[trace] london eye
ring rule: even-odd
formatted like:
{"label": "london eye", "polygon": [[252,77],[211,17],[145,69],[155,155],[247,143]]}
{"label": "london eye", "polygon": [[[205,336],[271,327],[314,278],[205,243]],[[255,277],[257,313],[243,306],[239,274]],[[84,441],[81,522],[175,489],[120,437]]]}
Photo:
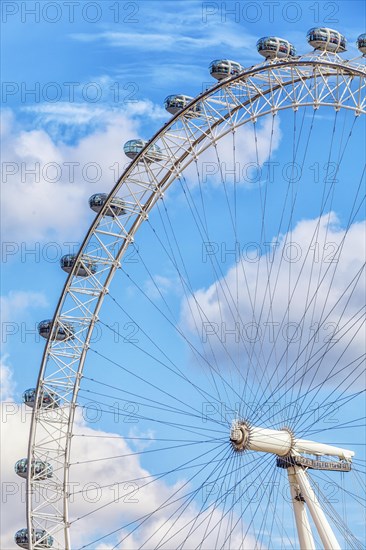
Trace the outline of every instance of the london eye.
{"label": "london eye", "polygon": [[39,334],[47,340],[37,382],[24,392],[24,403],[33,409],[27,457],[19,457],[15,471],[27,481],[27,525],[20,525],[14,541],[23,549],[126,548],[197,549],[364,548],[363,520],[365,511],[364,463],[360,434],[364,427],[365,357],[363,339],[365,312],[365,170],[360,153],[364,148],[366,35],[358,37],[359,58],[346,60],[346,38],[336,30],[315,27],[308,32],[309,52],[301,57],[287,40],[276,37],[259,38],[256,48],[263,59],[249,68],[244,63],[220,58],[210,63],[212,85],[195,97],[166,90],[167,121],[152,138],[134,136],[121,147],[130,162],[110,192],[91,195],[88,205],[96,214],[78,253],[63,256],[60,267],[68,274],[55,311],[39,324]]}

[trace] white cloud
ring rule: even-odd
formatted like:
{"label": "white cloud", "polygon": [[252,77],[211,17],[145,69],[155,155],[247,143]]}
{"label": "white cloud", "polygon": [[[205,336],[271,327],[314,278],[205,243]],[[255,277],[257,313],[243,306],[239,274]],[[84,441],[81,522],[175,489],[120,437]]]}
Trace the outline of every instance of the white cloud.
{"label": "white cloud", "polygon": [[[126,140],[140,136],[142,123],[147,119],[160,123],[167,116],[163,108],[148,101],[130,102],[121,112],[109,107],[66,103],[38,105],[26,108],[35,118],[39,128],[27,131],[19,129],[10,111],[6,112],[5,132],[3,143],[2,226],[8,240],[36,240],[42,242],[58,239],[82,238],[91,220],[88,199],[91,194],[100,191],[109,191],[128,162],[121,148]],[[237,131],[237,148],[243,153],[236,159],[241,171],[246,162],[256,162],[257,156],[261,165],[268,156],[269,152],[271,120],[258,125],[257,140],[258,150],[254,143],[252,129],[244,127]],[[68,131],[65,127],[80,127],[91,124],[92,131],[81,137],[77,143],[70,145],[62,141],[62,135]],[[232,151],[231,136],[226,136],[219,144],[220,162],[224,162],[228,170],[232,161]],[[218,162],[212,147],[201,156],[200,163]],[[276,118],[272,143],[272,151],[276,150],[281,136],[278,122]],[[51,124],[49,133],[43,128]],[[219,181],[218,169],[215,180]],[[188,169],[187,177],[191,176]]]}
{"label": "white cloud", "polygon": [[56,121],[68,125],[83,125],[93,121],[102,122],[108,111],[105,107],[80,103],[58,102],[57,104],[47,103],[28,106],[23,108],[24,112],[32,113],[36,115],[40,115],[40,119],[43,123],[47,123]]}
{"label": "white cloud", "polygon": [[207,26],[204,32],[199,36],[194,37],[178,32],[170,34],[166,33],[162,34],[157,30],[157,32],[131,33],[107,31],[98,33],[76,33],[69,35],[76,41],[88,43],[96,41],[100,42],[104,42],[109,46],[117,48],[132,48],[144,51],[175,52],[184,51],[188,48],[191,50],[200,50],[204,48],[214,47],[229,48],[237,50],[241,50],[243,56],[245,50],[251,51],[256,41],[255,37],[243,32],[237,32],[232,25],[230,31],[220,28],[220,32],[217,32],[217,27],[213,27]]}
{"label": "white cloud", "polygon": [[48,306],[48,301],[46,297],[42,292],[38,292],[17,290],[13,290],[6,295],[0,296],[1,317],[3,322],[23,320],[31,308],[44,307]]}
{"label": "white cloud", "polygon": [[[176,534],[168,546],[177,545],[183,541],[199,512],[199,506],[192,502],[186,510],[179,510],[180,501],[155,512],[176,490],[178,498],[194,488],[183,478],[172,484],[157,478],[152,484],[149,471],[141,465],[140,458],[119,434],[96,429],[85,423],[79,408],[76,415],[71,456],[70,485],[72,496],[70,506],[71,529],[73,546],[78,547],[142,516],[153,513],[152,519],[144,523],[118,547],[125,550],[139,547],[143,542],[152,537],[146,548],[154,548],[165,532],[168,537]],[[1,547],[10,550],[16,548],[13,537],[16,531],[25,526],[25,482],[14,473],[14,465],[17,460],[26,456],[31,414],[31,409],[15,402],[9,390],[8,401],[1,403],[1,452],[3,504],[1,508]],[[123,530],[95,544],[94,548],[109,549],[126,535],[127,530]],[[202,515],[207,519],[192,533],[189,540],[191,545],[198,546],[210,516],[212,508]],[[214,547],[217,533],[217,528],[207,538],[201,547],[209,549]],[[209,525],[211,530],[222,518],[219,506],[213,512]],[[241,543],[241,527],[233,532],[232,543],[237,548]],[[226,517],[223,521],[219,540],[223,541],[230,518]],[[124,459],[99,461],[101,457],[109,457],[129,454]],[[243,548],[254,548],[254,541],[249,535]],[[169,517],[174,511],[183,512],[174,524],[175,516]],[[101,507],[100,512],[89,514],[97,507]],[[154,435],[148,429],[147,436]],[[132,481],[142,478],[138,483]]]}
{"label": "white cloud", "polygon": [[181,293],[178,277],[174,274],[168,276],[162,275],[157,274],[151,278],[147,279],[144,285],[146,294],[153,300],[158,300],[160,299],[169,293],[174,292]]}
{"label": "white cloud", "polygon": [[[0,303],[3,351],[7,349],[7,345],[10,341],[12,335],[22,332],[22,328],[30,317],[32,310],[46,308],[50,305],[44,293],[40,292],[17,290],[13,290],[4,295],[0,296]],[[4,375],[5,393],[8,397],[10,389],[14,387],[11,383],[11,372],[7,364],[8,358],[7,353],[2,359],[2,377]]]}
{"label": "white cloud", "polygon": [[129,434],[129,438],[132,438],[131,445],[137,449],[138,451],[143,450],[149,447],[153,442],[156,434],[154,430],[150,429],[144,431],[138,430],[135,425],[134,427],[130,429]]}
{"label": "white cloud", "polygon": [[[0,451],[1,457],[2,499],[2,504],[0,512],[2,529],[0,536],[0,547],[9,550],[17,548],[14,539],[14,535],[17,530],[26,526],[25,513],[25,483],[15,474],[14,467],[16,461],[26,456],[27,452],[30,408],[27,411],[24,405],[20,405],[14,401],[10,390],[3,398],[4,399],[1,403],[1,431],[0,435],[1,441],[1,447]],[[9,368],[7,376],[12,376]]]}
{"label": "white cloud", "polygon": [[14,156],[26,162],[38,162],[42,165],[45,165],[51,161],[58,164],[62,163],[62,155],[46,132],[39,130],[32,130],[34,131],[21,132],[15,139],[13,143]]}
{"label": "white cloud", "polygon": [[[119,108],[106,104],[97,105],[92,103],[81,103],[59,102],[57,103],[45,103],[24,107],[23,111],[38,116],[38,121],[43,124],[54,122],[58,122],[59,124],[75,126],[80,125],[93,124],[105,127],[112,123],[114,118],[122,115],[123,111]],[[166,120],[168,115],[164,109],[148,100],[130,101],[125,113],[125,117],[146,116],[153,120]]]}
{"label": "white cloud", "polygon": [[1,401],[9,401],[14,393],[15,387],[15,383],[13,379],[13,375],[10,364],[8,364],[9,354],[4,354],[0,359],[0,383]]}
{"label": "white cloud", "polygon": [[[262,255],[257,262],[244,257],[237,267],[231,267],[223,278],[208,287],[196,291],[189,304],[182,304],[182,325],[194,336],[196,324],[212,323],[204,326],[204,348],[209,358],[212,353],[211,346],[220,365],[230,365],[229,356],[235,357],[238,345],[234,338],[240,340],[241,363],[252,379],[267,382],[279,361],[279,376],[285,375],[290,381],[292,375],[297,373],[296,380],[313,364],[307,375],[308,382],[315,375],[313,385],[333,376],[328,382],[334,386],[340,382],[344,387],[362,373],[362,365],[359,359],[357,372],[350,373],[357,363],[347,368],[349,362],[361,357],[364,353],[363,329],[364,317],[361,309],[365,301],[365,275],[364,270],[358,280],[353,279],[363,267],[365,252],[365,223],[354,223],[346,234],[334,213],[330,213],[320,218],[300,221],[289,233],[278,236],[275,256],[272,252]],[[235,300],[237,284],[239,285],[239,313],[236,312]],[[297,354],[306,346],[307,342],[311,343],[296,363]],[[229,334],[229,329],[233,330],[236,322],[240,323],[234,336]],[[343,250],[332,263],[331,261],[338,247]],[[363,384],[362,378],[357,378],[358,387]],[[286,370],[293,364],[292,371]]]}
{"label": "white cloud", "polygon": [[[91,134],[83,137],[74,145],[68,145],[62,141],[62,130],[57,126],[58,140],[54,139],[43,129],[25,131],[20,129],[12,122],[11,115],[7,114],[7,132],[3,140],[2,226],[8,242],[14,240],[28,241],[37,240],[43,242],[63,238],[77,237],[81,239],[91,220],[88,199],[91,194],[100,191],[109,191],[128,160],[125,156],[122,149],[124,142],[135,137],[139,137],[141,120],[151,112],[151,104],[134,105],[119,113],[110,110],[107,117],[102,110],[93,108],[88,109],[77,106],[67,106],[62,104],[55,107],[49,105],[35,106],[35,112],[58,125],[73,120],[76,125],[81,124],[86,120],[103,120],[103,127],[97,126]],[[152,110],[152,116],[160,116],[160,111]]]}
{"label": "white cloud", "polygon": [[[211,146],[200,154],[197,163],[203,184],[221,185],[224,180],[226,184],[234,183],[234,176],[237,184],[252,188],[254,180],[257,187],[260,182],[256,181],[258,177],[258,171],[269,158],[274,155],[280,144],[282,137],[280,122],[280,117],[266,117],[260,119],[254,130],[253,124],[243,124],[235,130],[235,163],[234,165],[233,136],[230,131],[218,140],[216,148]],[[197,178],[197,170],[193,163],[185,170],[184,175],[187,180],[198,183]]]}
{"label": "white cloud", "polygon": [[1,137],[6,136],[11,132],[14,125],[15,124],[14,115],[13,111],[10,109],[4,109],[0,112],[1,116],[0,133]]}

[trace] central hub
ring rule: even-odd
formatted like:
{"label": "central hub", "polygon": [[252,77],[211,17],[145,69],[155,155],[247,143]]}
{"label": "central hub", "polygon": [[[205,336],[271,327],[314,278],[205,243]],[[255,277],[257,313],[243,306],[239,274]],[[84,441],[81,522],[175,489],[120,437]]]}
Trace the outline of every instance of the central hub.
{"label": "central hub", "polygon": [[[247,450],[267,453],[271,453],[280,457],[296,456],[304,454],[314,455],[318,458],[322,456],[330,456],[337,457],[342,461],[351,462],[355,452],[349,450],[321,443],[303,439],[297,439],[289,428],[285,427],[281,429],[271,429],[251,425],[248,421],[241,419],[233,420],[230,432],[230,441],[234,451],[243,451]],[[311,460],[302,458],[302,465],[309,467],[315,467],[317,460]],[[337,466],[336,470],[347,470],[342,466]],[[300,463],[300,458],[295,459]],[[325,469],[329,469],[328,464]]]}
{"label": "central hub", "polygon": [[230,433],[230,439],[232,446],[235,451],[244,451],[248,447],[250,435],[250,430],[249,426],[245,421],[239,420],[233,420]]}
{"label": "central hub", "polygon": [[252,426],[248,421],[241,419],[233,420],[230,432],[230,441],[232,446],[235,451],[243,451],[248,450],[272,453],[281,456],[285,456],[289,454],[293,446],[294,441],[291,431],[286,428],[279,430],[275,430]]}

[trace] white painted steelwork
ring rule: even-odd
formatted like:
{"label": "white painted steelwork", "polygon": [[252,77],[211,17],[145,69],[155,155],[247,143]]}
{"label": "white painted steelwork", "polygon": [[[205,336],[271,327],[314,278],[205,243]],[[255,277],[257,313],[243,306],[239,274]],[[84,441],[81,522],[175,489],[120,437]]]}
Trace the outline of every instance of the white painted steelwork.
{"label": "white painted steelwork", "polygon": [[[27,484],[27,530],[47,528],[55,549],[70,550],[69,501],[68,487],[71,443],[77,398],[87,352],[103,301],[111,282],[139,228],[161,196],[185,169],[200,155],[236,128],[287,109],[297,110],[302,107],[345,109],[357,116],[366,113],[365,96],[365,68],[343,60],[338,55],[327,52],[327,56],[309,55],[302,58],[265,62],[224,79],[198,96],[190,105],[171,118],[138,153],[118,180],[93,222],[78,253],[61,295],[51,323],[37,384],[28,449],[28,463],[37,460],[51,463],[54,473],[52,480],[40,480],[32,475],[32,469],[28,469]],[[258,431],[251,445],[282,453],[289,447],[289,433],[284,431],[279,440],[268,442],[268,432]],[[85,253],[95,264],[97,270],[86,277],[77,277],[77,265]],[[52,337],[57,327],[70,325],[73,331],[60,341]],[[44,407],[41,396],[53,394],[59,407],[53,410]],[[187,117],[188,111],[200,104],[200,118]],[[113,202],[117,196],[124,204],[114,215]],[[29,549],[41,548],[36,541],[29,540]],[[47,446],[42,435],[45,428],[48,434]],[[152,163],[151,151],[160,151],[155,156]],[[306,444],[300,441],[296,444],[305,449]]]}

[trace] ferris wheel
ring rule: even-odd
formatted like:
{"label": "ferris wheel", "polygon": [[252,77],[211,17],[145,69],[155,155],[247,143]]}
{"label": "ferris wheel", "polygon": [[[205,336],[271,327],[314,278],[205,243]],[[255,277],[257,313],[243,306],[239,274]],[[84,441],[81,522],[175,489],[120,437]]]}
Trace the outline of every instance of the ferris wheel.
{"label": "ferris wheel", "polygon": [[317,548],[364,548],[363,525],[365,507],[363,446],[365,373],[363,336],[365,313],[364,167],[360,161],[364,152],[365,78],[366,34],[360,35],[357,44],[362,56],[345,61],[346,40],[338,31],[314,27],[306,36],[314,51],[299,57],[290,42],[273,36],[260,39],[256,46],[264,61],[249,68],[230,60],[213,60],[209,71],[217,82],[194,98],[184,95],[168,95],[164,105],[172,117],[150,140],[132,139],[123,146],[130,163],[110,193],[93,194],[88,204],[97,214],[78,253],[62,257],[61,266],[68,276],[53,318],[39,323],[39,332],[47,341],[36,388],[24,391],[24,403],[33,408],[28,455],[16,463],[16,472],[27,480],[27,525],[14,535],[18,546],[31,549],[118,548],[204,549]]}

